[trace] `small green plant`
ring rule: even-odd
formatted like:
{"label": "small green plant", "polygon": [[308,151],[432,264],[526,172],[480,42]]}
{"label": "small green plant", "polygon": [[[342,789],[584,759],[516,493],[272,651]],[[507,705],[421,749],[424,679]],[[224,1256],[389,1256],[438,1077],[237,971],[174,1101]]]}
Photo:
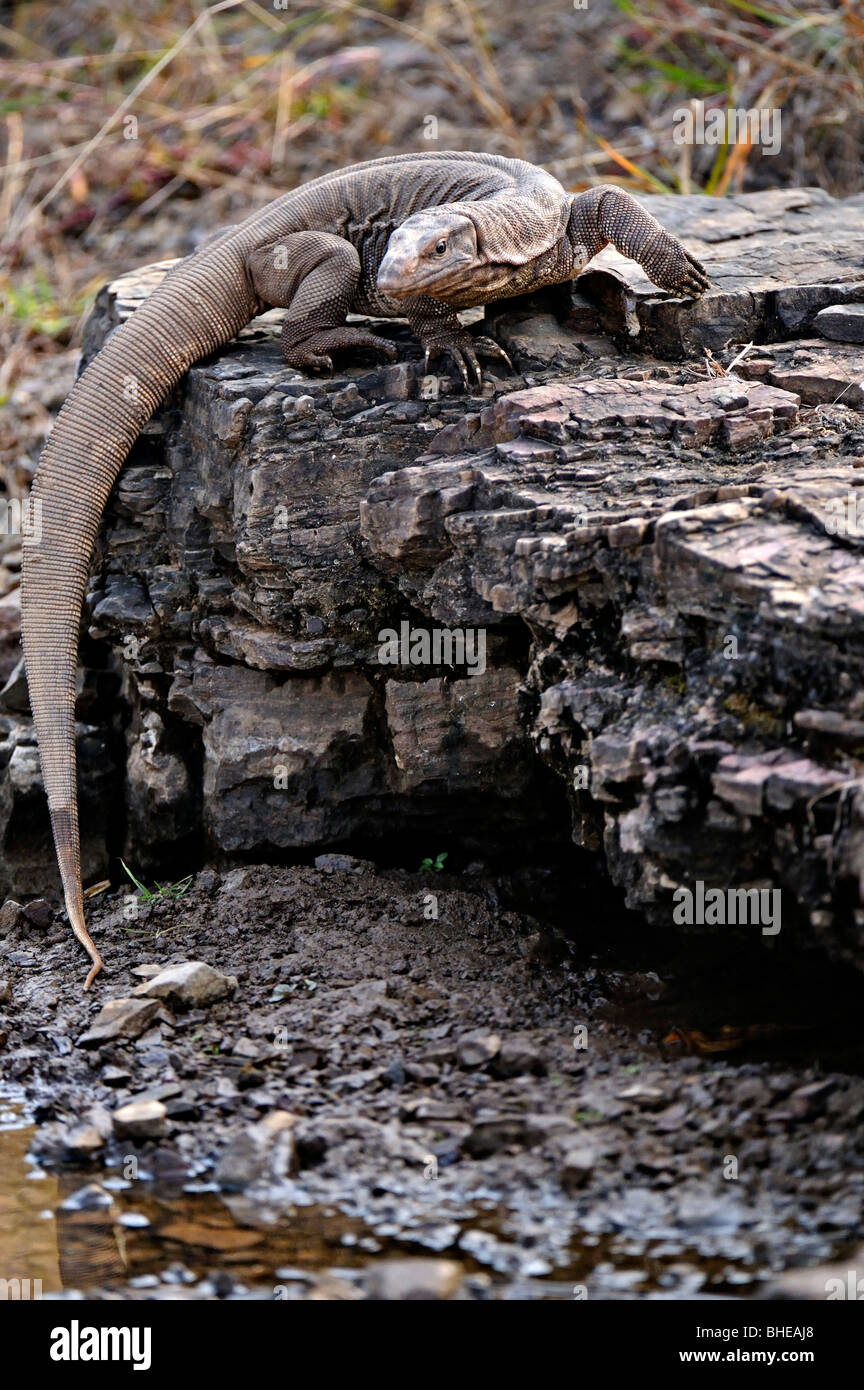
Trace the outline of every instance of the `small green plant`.
{"label": "small green plant", "polygon": [[444,867],[444,862],[448,856],[448,852],[445,851],[438,854],[434,859],[430,857],[425,857],[422,861],[420,867],[419,872],[442,872]]}
{"label": "small green plant", "polygon": [[26,326],[30,331],[56,337],[65,334],[73,326],[84,303],[83,296],[63,307],[56,298],[50,282],[43,273],[37,273],[31,282],[13,286],[5,277],[0,287],[2,294],[4,311],[9,317]]}
{"label": "small green plant", "polygon": [[192,883],[193,875],[189,874],[184,878],[172,884],[161,884],[157,882],[153,889],[149,889],[138,880],[122,859],[121,864],[126,874],[138,890],[139,901],[143,903],[149,903],[161,898],[172,900],[179,900],[186,892]]}

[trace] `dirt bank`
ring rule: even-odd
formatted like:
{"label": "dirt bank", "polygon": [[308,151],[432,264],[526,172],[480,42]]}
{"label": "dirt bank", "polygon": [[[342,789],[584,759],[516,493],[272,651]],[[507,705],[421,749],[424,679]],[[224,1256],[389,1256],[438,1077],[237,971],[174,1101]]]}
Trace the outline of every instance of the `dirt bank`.
{"label": "dirt bank", "polygon": [[[304,1297],[406,1296],[406,1282],[466,1297],[587,1297],[753,1296],[781,1270],[849,1255],[857,1242],[862,1178],[864,1088],[854,1027],[857,981],[782,955],[762,940],[733,954],[719,937],[688,944],[686,974],[669,940],[577,905],[568,935],[512,906],[514,881],[389,870],[333,855],[316,867],[205,869],[182,896],[142,906],[116,895],[92,915],[109,968],[92,995],[82,996],[80,963],[64,927],[43,927],[6,909],[0,959],[4,1075],[35,1124],[32,1146],[56,1195],[38,1198],[57,1229],[58,1286],[154,1295]],[[162,1002],[132,993],[160,968],[197,959],[229,979],[222,999],[184,1009],[182,983]],[[107,999],[131,998],[151,1013],[100,1044],[96,1020]],[[434,1257],[432,1264],[393,1266],[393,1253]],[[692,1056],[665,1039],[673,1027],[686,1036]]]}

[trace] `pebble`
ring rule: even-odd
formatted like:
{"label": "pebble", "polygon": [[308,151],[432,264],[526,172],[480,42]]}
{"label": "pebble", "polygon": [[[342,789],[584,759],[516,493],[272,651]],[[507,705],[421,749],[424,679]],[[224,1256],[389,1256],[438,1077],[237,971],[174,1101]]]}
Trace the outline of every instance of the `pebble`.
{"label": "pebble", "polygon": [[90,1028],[78,1038],[78,1047],[95,1047],[119,1038],[137,1038],[144,1033],[159,1010],[159,1001],[155,999],[137,999],[125,997],[107,1002],[91,1024]]}
{"label": "pebble", "polygon": [[814,318],[814,326],[824,336],[835,341],[850,342],[864,342],[864,304],[831,305],[821,310]]}
{"label": "pebble", "polygon": [[135,989],[135,995],[151,999],[161,999],[177,1009],[184,1009],[200,1007],[219,1001],[235,991],[238,983],[236,977],[224,975],[203,961],[190,961],[168,967]]}
{"label": "pebble", "polygon": [[387,1301],[439,1301],[452,1299],[460,1289],[462,1281],[462,1268],[456,1261],[444,1259],[408,1258],[381,1261],[371,1266],[364,1279],[365,1293],[370,1300]]}
{"label": "pebble", "polygon": [[59,1210],[72,1212],[109,1210],[113,1205],[113,1197],[97,1183],[89,1183],[76,1190],[60,1204]]}
{"label": "pebble", "polygon": [[157,1100],[134,1100],[116,1110],[113,1115],[114,1132],[117,1138],[144,1139],[153,1139],[161,1137],[164,1133],[166,1125],[166,1111],[164,1103]]}
{"label": "pebble", "polygon": [[30,902],[23,910],[23,917],[33,925],[40,929],[47,929],[51,924],[53,917],[53,909],[50,903],[44,898],[39,898]]}
{"label": "pebble", "polygon": [[70,1157],[85,1157],[96,1152],[104,1146],[105,1141],[95,1124],[83,1123],[72,1128],[66,1137],[65,1148]]}
{"label": "pebble", "polygon": [[13,899],[7,899],[0,909],[0,937],[4,937],[16,930],[25,922],[24,912],[20,903]]}
{"label": "pebble", "polygon": [[224,1190],[241,1190],[257,1180],[282,1181],[297,1165],[293,1130],[297,1117],[291,1112],[276,1110],[259,1122],[249,1125],[233,1136],[216,1166],[215,1179]]}
{"label": "pebble", "polygon": [[597,1162],[597,1151],[588,1145],[571,1148],[565,1153],[559,1175],[561,1184],[565,1189],[570,1190],[584,1186],[593,1172]]}
{"label": "pebble", "polygon": [[460,1066],[466,1069],[471,1069],[479,1067],[491,1061],[499,1053],[501,1046],[501,1039],[499,1035],[495,1034],[469,1033],[460,1038],[456,1046],[456,1055]]}
{"label": "pebble", "polygon": [[498,1054],[494,1059],[491,1069],[496,1078],[504,1079],[524,1074],[545,1075],[547,1068],[541,1053],[533,1043],[518,1036],[504,1038]]}

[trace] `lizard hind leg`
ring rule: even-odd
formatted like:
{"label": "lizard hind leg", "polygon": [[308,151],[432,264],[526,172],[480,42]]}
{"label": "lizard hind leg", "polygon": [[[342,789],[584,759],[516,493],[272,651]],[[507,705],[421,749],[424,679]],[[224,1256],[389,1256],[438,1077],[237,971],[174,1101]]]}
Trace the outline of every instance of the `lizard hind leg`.
{"label": "lizard hind leg", "polygon": [[353,325],[342,324],[331,328],[318,329],[305,334],[300,342],[296,337],[296,326],[286,318],[282,328],[281,345],[283,357],[288,364],[302,370],[325,371],[331,375],[334,367],[331,353],[366,348],[382,353],[389,361],[395,361],[398,354],[395,346],[372,332]]}
{"label": "lizard hind leg", "polygon": [[332,352],[363,348],[374,349],[392,361],[397,355],[395,346],[364,328],[346,324],[345,319],[353,301],[361,270],[358,254],[351,242],[332,234],[316,231],[304,231],[291,234],[250,253],[247,263],[255,293],[266,304],[287,309],[281,333],[281,351],[287,363],[299,369],[333,371]]}

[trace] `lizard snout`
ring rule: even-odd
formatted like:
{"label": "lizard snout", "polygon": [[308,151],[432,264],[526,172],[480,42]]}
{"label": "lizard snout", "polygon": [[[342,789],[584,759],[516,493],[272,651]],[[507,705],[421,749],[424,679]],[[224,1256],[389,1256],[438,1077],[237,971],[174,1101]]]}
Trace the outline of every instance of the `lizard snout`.
{"label": "lizard snout", "polygon": [[410,292],[408,288],[412,274],[417,270],[417,257],[400,248],[389,246],[381,263],[377,275],[377,288],[382,292],[393,297],[397,297]]}

